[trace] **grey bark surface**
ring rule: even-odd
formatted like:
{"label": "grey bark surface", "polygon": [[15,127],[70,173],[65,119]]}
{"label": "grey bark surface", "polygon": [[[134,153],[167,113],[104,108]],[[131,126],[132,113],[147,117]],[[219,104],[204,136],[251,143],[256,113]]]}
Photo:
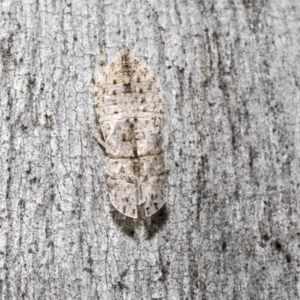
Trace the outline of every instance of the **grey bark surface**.
{"label": "grey bark surface", "polygon": [[[299,264],[300,237],[299,218],[300,178],[300,55],[300,8],[298,0],[247,0],[187,1],[183,0],[117,1],[110,0],[96,1],[30,1],[2,0],[0,20],[0,100],[1,143],[0,204],[0,282],[1,299],[294,299],[300,299]],[[164,110],[163,153],[168,173],[168,190],[165,208],[149,220],[125,220],[110,206],[105,178],[105,154],[93,137],[92,130],[99,130],[94,109],[94,73],[99,56],[99,44],[104,44],[108,63],[125,44],[142,63],[154,73],[161,86]]]}

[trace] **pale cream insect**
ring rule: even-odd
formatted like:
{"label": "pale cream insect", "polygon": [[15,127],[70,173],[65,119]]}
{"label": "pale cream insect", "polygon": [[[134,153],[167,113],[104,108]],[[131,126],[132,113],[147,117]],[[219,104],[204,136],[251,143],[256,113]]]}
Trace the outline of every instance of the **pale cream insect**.
{"label": "pale cream insect", "polygon": [[117,54],[110,65],[105,66],[102,49],[99,72],[96,78],[96,110],[104,141],[96,135],[97,140],[105,149],[107,154],[106,165],[108,178],[107,182],[110,189],[110,200],[114,207],[124,215],[134,218],[138,218],[138,206],[142,205],[146,217],[153,215],[165,204],[164,192],[166,177],[161,147],[162,139],[162,106],[158,83],[151,72],[144,67],[134,57],[127,47]]}

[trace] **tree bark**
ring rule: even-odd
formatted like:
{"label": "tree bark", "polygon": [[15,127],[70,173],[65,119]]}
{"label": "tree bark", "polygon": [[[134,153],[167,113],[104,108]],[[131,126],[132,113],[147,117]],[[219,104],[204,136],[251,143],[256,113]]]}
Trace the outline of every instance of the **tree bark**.
{"label": "tree bark", "polygon": [[[300,89],[299,48],[300,7],[298,1],[227,0],[121,1],[106,0],[70,1],[31,1],[1,0],[0,59],[1,182],[0,205],[0,299],[298,299],[300,295],[299,269],[300,133]],[[168,172],[166,206],[150,219],[136,221],[124,218],[110,206],[105,176],[105,155],[91,134],[99,129],[94,108],[94,73],[99,57],[99,44],[103,44],[108,63],[125,44],[143,64],[154,73],[161,86],[164,119],[163,138],[163,155]]]}

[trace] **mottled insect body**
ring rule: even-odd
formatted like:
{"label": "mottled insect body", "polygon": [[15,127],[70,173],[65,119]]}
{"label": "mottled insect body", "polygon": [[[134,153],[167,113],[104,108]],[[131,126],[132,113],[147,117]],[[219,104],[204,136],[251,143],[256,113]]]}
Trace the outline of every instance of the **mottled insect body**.
{"label": "mottled insect body", "polygon": [[138,218],[138,206],[143,205],[147,217],[152,215],[164,205],[164,191],[166,176],[161,148],[162,140],[162,106],[158,83],[151,72],[141,65],[133,56],[127,48],[118,53],[110,65],[104,67],[104,60],[100,60],[100,71],[96,77],[96,110],[104,141],[97,139],[107,152],[106,165],[108,178],[107,182],[110,189],[110,200],[114,207],[124,215],[134,218]]}

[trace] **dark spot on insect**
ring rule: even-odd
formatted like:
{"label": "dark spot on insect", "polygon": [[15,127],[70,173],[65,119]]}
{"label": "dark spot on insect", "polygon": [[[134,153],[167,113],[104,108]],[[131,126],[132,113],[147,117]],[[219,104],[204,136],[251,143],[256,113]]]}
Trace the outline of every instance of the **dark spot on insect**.
{"label": "dark spot on insect", "polygon": [[116,91],[114,90],[112,94],[115,95],[116,95]]}
{"label": "dark spot on insect", "polygon": [[137,80],[138,84],[140,81],[140,77],[138,77]]}
{"label": "dark spot on insect", "polygon": [[126,210],[126,206],[123,206],[123,212],[125,215]]}
{"label": "dark spot on insect", "polygon": [[148,90],[151,90],[152,86],[152,84],[149,84]]}
{"label": "dark spot on insect", "polygon": [[137,118],[135,116],[134,121],[135,122],[137,122]]}
{"label": "dark spot on insect", "polygon": [[287,262],[290,263],[291,261],[291,255],[289,254],[287,254],[286,257]]}
{"label": "dark spot on insect", "polygon": [[146,211],[149,212],[150,207],[146,207]]}
{"label": "dark spot on insect", "polygon": [[132,210],[132,215],[135,215],[135,209]]}
{"label": "dark spot on insect", "polygon": [[124,198],[125,202],[127,202],[128,204],[129,201],[128,197],[126,197]]}
{"label": "dark spot on insect", "polygon": [[143,90],[141,89],[138,91],[141,93],[143,93]]}
{"label": "dark spot on insect", "polygon": [[123,84],[124,89],[124,93],[131,93],[132,89],[131,88],[131,84]]}
{"label": "dark spot on insect", "polygon": [[141,103],[145,103],[146,102],[145,98],[142,98],[141,101]]}
{"label": "dark spot on insect", "polygon": [[119,112],[115,111],[114,114],[117,114]]}
{"label": "dark spot on insect", "polygon": [[155,208],[158,209],[158,203],[154,203]]}
{"label": "dark spot on insect", "polygon": [[113,80],[113,84],[116,84],[117,83],[116,80]]}

